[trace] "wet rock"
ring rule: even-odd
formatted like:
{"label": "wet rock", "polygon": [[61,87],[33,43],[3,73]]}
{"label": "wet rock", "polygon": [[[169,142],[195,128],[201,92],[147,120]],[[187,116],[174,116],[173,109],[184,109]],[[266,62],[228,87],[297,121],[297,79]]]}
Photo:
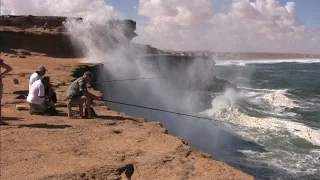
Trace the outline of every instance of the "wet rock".
{"label": "wet rock", "polygon": [[25,50],[19,50],[19,54],[24,55],[31,56],[31,53],[29,51]]}

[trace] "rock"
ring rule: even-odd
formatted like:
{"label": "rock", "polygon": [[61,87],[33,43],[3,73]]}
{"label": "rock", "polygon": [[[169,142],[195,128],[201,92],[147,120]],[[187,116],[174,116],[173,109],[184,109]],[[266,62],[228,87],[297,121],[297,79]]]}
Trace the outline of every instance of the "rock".
{"label": "rock", "polygon": [[19,58],[26,58],[26,56],[24,55],[18,55]]}
{"label": "rock", "polygon": [[19,84],[19,83],[18,79],[14,78],[13,81],[14,84]]}
{"label": "rock", "polygon": [[25,50],[21,50],[20,49],[19,54],[24,55],[31,56],[31,53],[29,51]]}
{"label": "rock", "polygon": [[45,23],[42,27],[45,29],[47,29],[47,23]]}
{"label": "rock", "polygon": [[207,153],[201,153],[202,157],[207,158],[211,158],[211,155]]}
{"label": "rock", "polygon": [[120,130],[113,130],[111,131],[115,134],[121,134],[123,132]]}
{"label": "rock", "polygon": [[16,99],[26,99],[26,96],[24,95],[18,95],[18,96],[14,98]]}
{"label": "rock", "polygon": [[83,178],[87,175],[85,173],[81,173],[80,176],[80,178]]}
{"label": "rock", "polygon": [[[1,48],[1,52],[10,52],[11,49],[26,49],[32,52],[44,54],[53,57],[77,58],[86,56],[84,51],[83,53],[82,47],[74,47],[75,43],[71,39],[68,33],[66,33],[63,23],[67,21],[67,17],[34,16],[0,16],[0,21],[1,27],[11,27],[9,28],[0,28],[1,37],[0,35]],[[95,27],[98,33],[104,34],[105,35],[97,38],[95,42],[105,41],[106,46],[100,50],[113,51],[120,44],[124,43],[126,44],[132,40],[136,35],[135,31],[136,29],[136,22],[129,20],[110,20],[107,24]],[[82,18],[74,18],[81,23]],[[117,33],[122,33],[123,35],[120,39]],[[20,54],[25,56],[30,54]],[[26,58],[22,56],[18,56],[21,58]],[[42,30],[46,28],[46,32]]]}

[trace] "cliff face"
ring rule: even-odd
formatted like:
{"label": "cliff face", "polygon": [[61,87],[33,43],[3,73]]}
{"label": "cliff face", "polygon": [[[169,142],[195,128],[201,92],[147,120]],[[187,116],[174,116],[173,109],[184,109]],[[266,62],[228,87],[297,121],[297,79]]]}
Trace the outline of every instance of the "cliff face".
{"label": "cliff face", "polygon": [[[69,58],[76,57],[83,57],[83,52],[79,49],[78,49],[73,45],[69,35],[63,23],[67,21],[67,17],[27,16],[0,16],[0,23],[1,27],[0,32],[0,36],[1,52],[15,53],[16,48],[43,54],[53,57],[65,57]],[[132,40],[136,35],[134,31],[136,30],[136,23],[131,20],[113,20],[109,22],[108,28],[121,29],[128,42]],[[111,29],[104,29],[108,35],[108,38],[113,39],[113,43],[118,43],[116,35],[115,36],[107,31]],[[82,18],[74,18],[75,20],[82,21]]]}

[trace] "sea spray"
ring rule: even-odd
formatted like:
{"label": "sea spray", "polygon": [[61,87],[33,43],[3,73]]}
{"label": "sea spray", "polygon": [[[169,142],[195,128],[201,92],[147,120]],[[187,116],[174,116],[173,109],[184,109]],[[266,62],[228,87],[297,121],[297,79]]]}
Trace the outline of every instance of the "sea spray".
{"label": "sea spray", "polygon": [[[212,62],[204,61],[202,57],[167,57],[155,56],[151,58],[145,58],[145,52],[137,49],[135,45],[124,39],[122,44],[117,41],[109,41],[111,30],[107,33],[109,27],[94,22],[74,22],[67,24],[68,29],[74,40],[86,53],[90,62],[98,62],[103,64],[103,70],[100,75],[100,81],[152,77],[162,77],[155,80],[127,81],[108,83],[103,83],[103,92],[105,97],[111,100],[184,113],[198,115],[198,112],[221,122],[221,123],[200,120],[195,118],[190,118],[131,107],[125,107],[113,104],[108,104],[115,110],[124,111],[130,115],[143,116],[151,120],[160,121],[172,134],[183,137],[193,146],[212,154],[214,158],[225,161],[245,171],[259,176],[259,168],[273,173],[277,166],[273,164],[267,169],[262,165],[248,166],[253,163],[244,156],[238,156],[236,152],[253,152],[260,155],[265,154],[266,148],[259,146],[272,137],[267,133],[274,132],[276,137],[303,138],[315,144],[318,144],[318,131],[310,128],[306,128],[303,124],[295,123],[287,123],[288,121],[280,120],[276,117],[262,117],[268,114],[269,106],[257,108],[253,105],[261,103],[258,97],[262,97],[259,91],[255,91],[254,98],[246,97],[246,93],[230,89],[213,92],[215,86],[211,86],[212,82],[217,82],[213,74],[218,67],[212,70]],[[126,31],[116,28],[115,37],[119,36],[120,40],[125,37],[122,33]],[[255,73],[235,71],[238,77],[248,73],[251,77]],[[274,159],[277,154],[273,151],[268,154]],[[280,165],[282,169],[288,168],[284,163]],[[250,81],[246,81],[243,85],[248,85]],[[286,161],[281,159],[278,163],[283,163]],[[246,155],[254,160],[256,158]],[[265,163],[262,158],[258,160]],[[291,156],[282,156],[286,158]]]}

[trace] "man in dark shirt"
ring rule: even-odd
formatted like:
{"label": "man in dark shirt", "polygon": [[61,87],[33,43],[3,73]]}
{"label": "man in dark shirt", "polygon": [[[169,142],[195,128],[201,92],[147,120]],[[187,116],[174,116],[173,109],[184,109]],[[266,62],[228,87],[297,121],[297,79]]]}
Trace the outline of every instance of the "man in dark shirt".
{"label": "man in dark shirt", "polygon": [[[3,121],[2,122],[1,111],[1,101],[3,93],[3,87],[2,76],[6,75],[7,74],[11,71],[12,71],[12,67],[11,67],[2,61],[5,61],[2,59],[0,59],[0,125],[8,125],[8,123],[7,123]],[[3,71],[2,73],[1,68],[5,69],[5,71]]]}
{"label": "man in dark shirt", "polygon": [[[92,113],[91,106],[92,100],[102,100],[102,97],[98,97],[88,92],[87,87],[87,83],[90,83],[93,79],[93,74],[90,72],[88,71],[84,73],[83,76],[75,80],[70,86],[67,92],[67,104],[84,104],[88,114],[87,118],[92,118]],[[83,110],[84,109],[80,110],[80,116],[84,117],[83,116]]]}

